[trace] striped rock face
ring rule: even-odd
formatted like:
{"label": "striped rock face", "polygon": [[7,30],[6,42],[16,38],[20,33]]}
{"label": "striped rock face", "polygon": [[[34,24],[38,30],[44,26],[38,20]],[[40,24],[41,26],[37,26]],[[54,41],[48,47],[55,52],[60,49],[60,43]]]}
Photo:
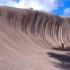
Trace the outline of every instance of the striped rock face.
{"label": "striped rock face", "polygon": [[[50,49],[49,48],[55,47],[59,47],[63,42],[63,46],[66,47],[70,46],[70,17],[66,17],[54,15],[48,13],[42,12],[36,10],[30,9],[22,9],[7,7],[0,7],[0,70],[52,70],[50,69],[55,70],[59,70],[61,69],[57,69],[51,65],[50,65],[49,61],[51,60],[51,62],[57,60],[49,58],[45,53],[51,51],[55,53],[58,51],[53,51]],[[58,53],[63,53],[64,55],[64,52],[60,52]],[[53,55],[55,55],[54,53]]]}
{"label": "striped rock face", "polygon": [[16,29],[17,30],[23,31],[21,32],[24,33],[28,35],[32,34],[34,36],[39,37],[43,40],[50,44],[52,46],[60,46],[62,42],[63,43],[67,46],[70,46],[70,17],[63,17],[55,15],[53,15],[51,14],[38,11],[32,10],[23,9],[23,10],[18,9],[8,8],[3,7],[3,9],[1,6],[0,11],[0,18],[3,22],[3,19],[5,19],[5,22]]}

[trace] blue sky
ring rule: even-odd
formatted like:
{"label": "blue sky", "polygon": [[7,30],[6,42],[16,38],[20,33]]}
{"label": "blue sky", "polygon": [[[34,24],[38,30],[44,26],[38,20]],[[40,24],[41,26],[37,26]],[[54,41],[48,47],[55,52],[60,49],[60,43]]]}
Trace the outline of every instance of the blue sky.
{"label": "blue sky", "polygon": [[3,6],[8,6],[20,8],[27,8],[28,9],[30,7],[36,10],[39,10],[44,11],[54,14],[58,15],[57,14],[68,16],[70,16],[70,0],[0,0],[0,5]]}

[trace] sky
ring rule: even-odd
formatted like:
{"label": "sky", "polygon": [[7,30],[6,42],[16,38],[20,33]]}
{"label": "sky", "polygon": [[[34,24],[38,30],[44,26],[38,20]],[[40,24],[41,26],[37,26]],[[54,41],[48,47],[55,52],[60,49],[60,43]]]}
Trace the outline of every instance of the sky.
{"label": "sky", "polygon": [[24,8],[29,9],[29,7],[35,9],[33,10],[38,10],[51,13],[56,15],[60,14],[58,15],[70,16],[70,0],[0,0],[0,5],[3,6],[7,6],[19,8],[23,8],[24,10]]}

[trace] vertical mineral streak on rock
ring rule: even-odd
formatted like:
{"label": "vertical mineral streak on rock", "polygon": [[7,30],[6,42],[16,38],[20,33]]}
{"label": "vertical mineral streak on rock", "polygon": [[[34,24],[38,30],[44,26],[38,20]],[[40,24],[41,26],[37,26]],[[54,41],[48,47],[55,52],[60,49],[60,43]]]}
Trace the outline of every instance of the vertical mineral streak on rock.
{"label": "vertical mineral streak on rock", "polygon": [[67,38],[68,45],[69,45],[70,41],[69,35],[70,37],[69,32],[70,34],[70,19],[68,17],[67,21],[68,20],[66,27],[67,27],[67,33],[66,31],[67,36],[66,34]]}
{"label": "vertical mineral streak on rock", "polygon": [[38,14],[38,12],[34,12],[36,13],[33,13],[34,17],[31,25],[31,33],[34,34],[35,30],[35,24],[37,20]]}

